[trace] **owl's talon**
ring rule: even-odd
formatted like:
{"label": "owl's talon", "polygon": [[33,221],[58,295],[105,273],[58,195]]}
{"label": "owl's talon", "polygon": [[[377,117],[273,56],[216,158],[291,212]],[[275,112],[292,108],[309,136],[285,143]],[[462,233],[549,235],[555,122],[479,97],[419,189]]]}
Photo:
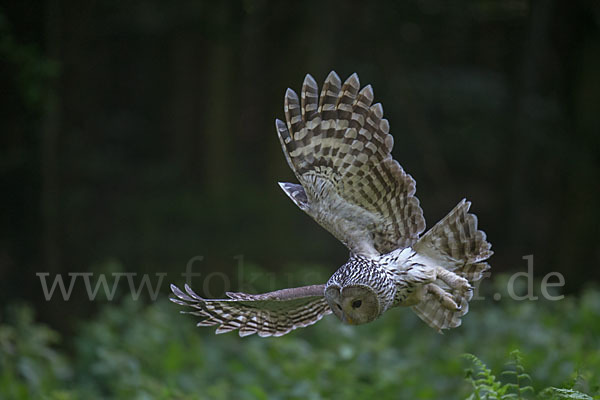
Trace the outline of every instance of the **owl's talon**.
{"label": "owl's talon", "polygon": [[436,270],[437,279],[439,279],[450,287],[455,290],[462,291],[467,291],[472,290],[472,287],[468,280],[461,276],[457,275],[457,274],[442,267],[437,267]]}
{"label": "owl's talon", "polygon": [[428,284],[427,287],[427,291],[431,294],[437,298],[443,307],[449,310],[455,311],[460,310],[460,306],[456,303],[450,294],[438,286],[434,284]]}

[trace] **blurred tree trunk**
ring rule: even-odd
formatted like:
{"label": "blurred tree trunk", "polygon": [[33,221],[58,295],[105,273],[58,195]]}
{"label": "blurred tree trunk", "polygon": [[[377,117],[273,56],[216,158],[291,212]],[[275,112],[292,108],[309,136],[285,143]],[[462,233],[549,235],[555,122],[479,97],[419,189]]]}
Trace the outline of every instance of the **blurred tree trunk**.
{"label": "blurred tree trunk", "polygon": [[227,189],[231,187],[231,170],[233,162],[231,144],[233,115],[239,111],[232,108],[232,96],[236,82],[233,68],[235,45],[228,41],[233,40],[227,28],[232,25],[230,19],[229,6],[228,2],[219,2],[214,8],[214,18],[218,33],[209,46],[207,63],[207,81],[208,87],[205,94],[206,102],[206,120],[204,125],[202,154],[205,179],[209,193],[217,197],[224,195]]}
{"label": "blurred tree trunk", "polygon": [[[41,167],[42,189],[41,197],[42,233],[42,268],[46,271],[57,272],[60,264],[60,245],[59,236],[60,232],[59,201],[59,172],[58,157],[60,126],[60,103],[55,81],[47,91],[41,124]],[[46,38],[46,57],[57,61],[60,57],[60,0],[49,0],[46,4],[45,28]]]}
{"label": "blurred tree trunk", "polygon": [[199,48],[198,37],[190,32],[182,32],[172,38],[171,45],[171,73],[172,81],[170,87],[171,92],[170,111],[168,121],[172,139],[172,158],[174,163],[179,166],[181,171],[188,172],[193,170],[193,158],[196,153],[194,150],[200,134],[200,119],[204,117],[201,107],[201,102],[208,99],[202,99],[202,61],[207,61],[202,59],[203,49]]}
{"label": "blurred tree trunk", "polygon": [[[598,109],[600,101],[600,37],[590,34],[592,26],[596,26],[600,16],[600,8],[596,2],[579,2],[576,7],[568,3],[558,3],[556,14],[562,17],[556,19],[559,51],[562,55],[562,79],[557,85],[562,91],[564,102],[562,106],[567,112],[566,142],[561,159],[561,190],[554,189],[555,197],[551,200],[560,207],[560,218],[554,230],[552,247],[555,251],[555,266],[556,270],[567,269],[583,278],[574,281],[571,279],[566,283],[574,288],[598,274],[597,266],[600,266],[600,248],[596,245],[600,232],[600,185],[600,156],[597,152],[600,147],[600,123],[598,117]],[[583,15],[589,16],[580,19],[578,25],[571,22]],[[595,153],[588,149],[596,149]]]}
{"label": "blurred tree trunk", "polygon": [[245,153],[244,162],[255,169],[253,173],[246,176],[260,178],[260,184],[269,186],[272,182],[271,178],[268,174],[269,165],[264,146],[275,138],[269,135],[269,131],[265,132],[264,126],[270,126],[272,115],[264,114],[266,99],[272,79],[272,66],[269,62],[265,47],[269,43],[269,39],[264,22],[270,11],[266,2],[259,1],[252,4],[245,10],[246,14],[241,27],[239,103],[239,117],[238,126],[241,143],[237,150]]}
{"label": "blurred tree trunk", "polygon": [[531,185],[538,182],[526,182],[532,177],[525,173],[531,166],[531,158],[539,144],[532,141],[541,139],[528,133],[537,130],[533,124],[539,123],[532,118],[533,112],[533,102],[539,94],[544,66],[545,57],[549,50],[549,31],[556,2],[551,0],[530,3],[529,30],[527,39],[521,53],[520,71],[516,80],[517,85],[514,92],[514,120],[513,139],[506,160],[512,160],[511,173],[507,175],[509,185],[510,201],[509,220],[507,226],[511,227],[510,235],[512,236],[513,251],[517,254],[528,251],[535,239],[530,236],[535,234],[527,224],[531,224],[536,210],[543,205],[527,203],[527,199],[532,199],[527,194],[532,192]]}

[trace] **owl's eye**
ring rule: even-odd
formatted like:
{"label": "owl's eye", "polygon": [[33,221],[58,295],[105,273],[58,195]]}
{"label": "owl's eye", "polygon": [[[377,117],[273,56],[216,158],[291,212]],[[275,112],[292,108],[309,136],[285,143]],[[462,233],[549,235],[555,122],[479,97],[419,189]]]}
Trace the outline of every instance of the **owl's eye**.
{"label": "owl's eye", "polygon": [[352,307],[355,308],[359,308],[361,306],[362,302],[361,300],[356,300],[352,302]]}

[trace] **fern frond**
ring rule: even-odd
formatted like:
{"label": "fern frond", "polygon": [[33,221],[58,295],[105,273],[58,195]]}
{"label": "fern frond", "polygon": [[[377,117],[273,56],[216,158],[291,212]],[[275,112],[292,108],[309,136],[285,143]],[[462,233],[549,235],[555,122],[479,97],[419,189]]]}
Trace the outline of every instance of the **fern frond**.
{"label": "fern frond", "polygon": [[545,399],[558,400],[594,400],[591,396],[573,389],[568,389],[552,387],[548,387],[541,392],[541,394]]}

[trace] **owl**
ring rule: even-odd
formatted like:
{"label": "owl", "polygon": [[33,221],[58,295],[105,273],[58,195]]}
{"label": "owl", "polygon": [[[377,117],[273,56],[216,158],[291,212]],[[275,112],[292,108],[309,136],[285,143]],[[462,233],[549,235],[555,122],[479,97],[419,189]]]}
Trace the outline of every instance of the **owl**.
{"label": "owl", "polygon": [[459,326],[473,294],[472,283],[478,281],[490,266],[485,262],[492,254],[485,233],[477,229],[477,217],[469,213],[470,203],[463,199],[441,220],[424,234],[425,222],[419,201],[415,195],[415,181],[391,156],[393,142],[388,121],[384,119],[381,103],[373,104],[374,94],[370,84],[361,89],[358,76],[354,73],[343,83],[334,71],[326,78],[319,96],[317,84],[311,75],[306,75],[299,97],[291,88],[286,91],[284,101],[285,123],[277,118],[275,125],[284,155],[299,183],[278,183],[296,205],[350,249],[349,259],[323,284],[284,289],[262,294],[227,292],[227,299],[206,299],[199,296],[186,284],[184,292],[172,284],[173,302],[193,309],[190,313],[203,318],[197,326],[217,326],[216,334],[237,330],[240,335],[281,336],[297,328],[313,325],[324,316],[332,313],[343,323],[354,325],[369,323],[395,307],[410,307],[427,324],[439,332]]}

